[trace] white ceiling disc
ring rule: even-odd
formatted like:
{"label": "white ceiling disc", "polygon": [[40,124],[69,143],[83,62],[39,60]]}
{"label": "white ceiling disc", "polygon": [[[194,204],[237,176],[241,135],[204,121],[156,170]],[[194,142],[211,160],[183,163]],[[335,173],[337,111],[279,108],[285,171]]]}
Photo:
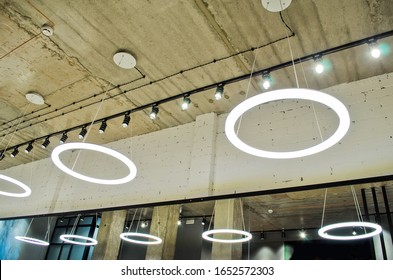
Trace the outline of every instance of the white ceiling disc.
{"label": "white ceiling disc", "polygon": [[45,104],[44,98],[39,94],[35,92],[30,92],[26,94],[26,99],[31,103],[37,105],[41,105]]}
{"label": "white ceiling disc", "polygon": [[134,57],[134,56],[127,52],[121,51],[123,52],[117,52],[113,57],[113,59],[116,65],[122,68],[127,69],[131,69],[135,67],[136,65],[136,60]]}
{"label": "white ceiling disc", "polygon": [[264,8],[269,11],[272,12],[279,12],[284,10],[289,7],[292,1],[293,0],[261,0],[261,2]]}

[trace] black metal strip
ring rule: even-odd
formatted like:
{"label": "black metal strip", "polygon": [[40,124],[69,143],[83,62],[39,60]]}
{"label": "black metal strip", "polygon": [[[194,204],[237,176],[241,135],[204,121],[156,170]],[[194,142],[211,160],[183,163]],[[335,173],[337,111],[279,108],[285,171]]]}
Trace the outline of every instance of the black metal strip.
{"label": "black metal strip", "polygon": [[[376,194],[375,187],[373,187],[371,188],[374,205],[374,207],[376,215],[376,220],[379,225],[381,225],[381,218],[380,216],[378,202]],[[385,260],[387,260],[387,256],[384,239],[383,232],[381,232],[380,234],[381,250],[382,248],[383,258]]]}

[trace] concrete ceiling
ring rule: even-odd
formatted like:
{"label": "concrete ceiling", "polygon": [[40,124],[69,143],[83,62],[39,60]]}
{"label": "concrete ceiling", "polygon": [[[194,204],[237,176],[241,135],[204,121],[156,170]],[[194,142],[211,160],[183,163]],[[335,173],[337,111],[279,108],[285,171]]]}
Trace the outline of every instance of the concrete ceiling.
{"label": "concrete ceiling", "polygon": [[[199,88],[280,64],[291,60],[291,50],[295,59],[391,30],[393,25],[393,6],[390,0],[293,0],[291,6],[280,14],[269,12],[263,8],[259,0],[240,1],[230,0],[206,1],[202,0],[178,1],[169,0],[151,1],[90,1],[38,0],[14,1],[0,0],[0,150],[90,122],[95,118],[100,119]],[[192,95],[192,107],[186,111],[179,110],[180,99],[160,105],[160,113],[154,122],[148,118],[150,108],[132,114],[132,124],[127,128],[121,127],[122,118],[109,119],[107,133],[98,134],[98,124],[94,124],[88,142],[102,144],[191,122],[199,115],[210,112],[227,113],[244,99],[247,89],[248,79],[225,86],[225,98],[219,101],[213,100],[214,89]],[[300,86],[321,89],[393,72],[393,61],[391,57],[375,60],[369,56],[366,44],[329,55],[325,59],[331,67],[322,75],[317,77],[313,70],[313,60],[297,65]],[[35,148],[34,158],[23,152],[13,159],[7,155],[0,163],[0,170],[48,157],[55,144],[51,144],[48,150]],[[272,72],[275,89],[296,86],[292,66]],[[135,56],[138,65],[130,70],[121,69],[114,64],[112,57],[118,50],[127,50]],[[45,104],[39,106],[28,103],[24,95],[32,90],[44,96]],[[260,77],[251,78],[250,96],[261,92]],[[54,27],[54,36],[46,37],[40,31],[45,23]],[[380,42],[387,46],[393,47],[393,37],[387,37]],[[78,130],[69,132],[70,139],[77,139]],[[59,136],[55,136],[51,143],[58,143]],[[276,221],[278,229],[283,222]]]}

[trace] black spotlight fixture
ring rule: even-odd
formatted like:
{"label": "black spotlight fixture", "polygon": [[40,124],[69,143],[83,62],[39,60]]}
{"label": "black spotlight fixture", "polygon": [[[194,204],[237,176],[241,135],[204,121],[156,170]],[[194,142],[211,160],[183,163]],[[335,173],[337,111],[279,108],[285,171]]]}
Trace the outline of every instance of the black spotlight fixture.
{"label": "black spotlight fixture", "polygon": [[152,108],[151,113],[149,115],[150,119],[152,119],[152,120],[156,119],[157,115],[158,115],[159,109],[157,106],[158,105],[154,105]]}
{"label": "black spotlight fixture", "polygon": [[86,136],[87,132],[86,126],[83,126],[78,136],[79,139],[82,139]]}
{"label": "black spotlight fixture", "polygon": [[24,153],[28,153],[31,152],[32,148],[33,150],[33,146],[32,142],[30,142],[27,147],[26,147],[24,151],[26,152]]}
{"label": "black spotlight fixture", "polygon": [[99,129],[99,133],[102,134],[104,133],[107,127],[107,123],[106,120],[103,120]]}
{"label": "black spotlight fixture", "polygon": [[122,124],[122,125],[125,129],[126,126],[127,128],[129,124],[131,119],[130,112],[127,112],[124,117]]}
{"label": "black spotlight fixture", "polygon": [[183,97],[183,100],[181,106],[182,110],[186,110],[188,109],[190,104],[191,104],[191,100],[187,95]]}
{"label": "black spotlight fixture", "polygon": [[283,229],[282,228],[281,237],[283,238],[287,237],[286,236],[285,230]]}
{"label": "black spotlight fixture", "polygon": [[205,217],[202,219],[202,220],[201,224],[204,225],[205,225],[207,221]]}
{"label": "black spotlight fixture", "polygon": [[224,89],[223,85],[218,85],[215,92],[215,100],[221,100],[223,95]]}
{"label": "black spotlight fixture", "polygon": [[0,161],[4,159],[5,157],[5,151],[0,151]]}
{"label": "black spotlight fixture", "polygon": [[42,148],[45,149],[47,148],[50,143],[49,137],[46,137],[44,141],[41,145]]}
{"label": "black spotlight fixture", "polygon": [[18,147],[15,147],[13,151],[10,155],[13,159],[19,152]]}
{"label": "black spotlight fixture", "polygon": [[265,239],[265,235],[264,231],[261,231],[260,234],[260,240],[264,240]]}
{"label": "black spotlight fixture", "polygon": [[67,132],[64,132],[61,137],[59,142],[61,143],[59,144],[64,144],[68,138]]}

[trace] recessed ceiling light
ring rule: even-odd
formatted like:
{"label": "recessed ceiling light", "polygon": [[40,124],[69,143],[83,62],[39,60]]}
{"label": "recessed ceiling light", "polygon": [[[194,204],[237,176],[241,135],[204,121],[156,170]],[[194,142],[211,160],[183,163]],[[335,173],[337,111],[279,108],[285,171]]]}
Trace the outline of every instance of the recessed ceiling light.
{"label": "recessed ceiling light", "polygon": [[124,69],[131,69],[135,67],[136,65],[136,61],[135,57],[131,54],[127,52],[123,51],[119,52],[117,52],[113,57],[113,59],[116,65]]}
{"label": "recessed ceiling light", "polygon": [[41,105],[45,104],[44,98],[38,93],[34,92],[30,92],[26,94],[26,99],[31,103],[37,105]]}

